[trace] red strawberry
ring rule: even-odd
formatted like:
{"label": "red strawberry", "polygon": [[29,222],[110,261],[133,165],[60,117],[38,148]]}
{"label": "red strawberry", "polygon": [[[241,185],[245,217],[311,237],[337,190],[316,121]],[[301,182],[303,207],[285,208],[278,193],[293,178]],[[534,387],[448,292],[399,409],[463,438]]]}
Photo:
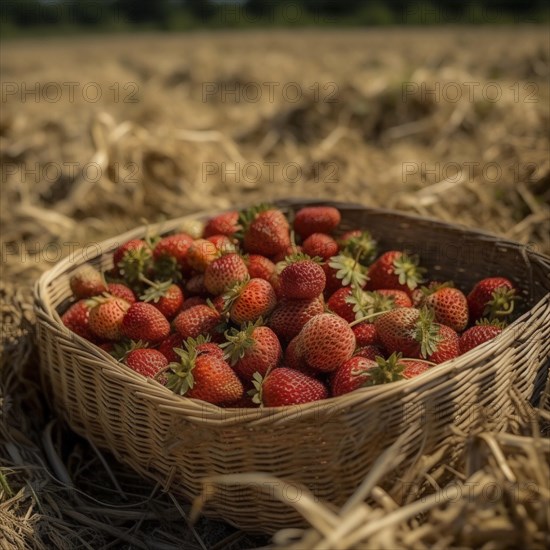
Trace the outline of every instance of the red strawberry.
{"label": "red strawberry", "polygon": [[93,334],[100,338],[108,340],[120,340],[122,337],[122,323],[130,304],[121,298],[109,297],[98,297],[90,299],[89,328]]}
{"label": "red strawberry", "polygon": [[89,326],[89,320],[90,308],[88,300],[83,299],[71,305],[61,317],[61,319],[64,325],[73,332],[85,339],[92,341],[96,341],[97,339],[92,333]]}
{"label": "red strawberry", "polygon": [[224,359],[213,353],[204,353],[198,352],[196,347],[186,342],[186,350],[180,349],[177,352],[180,358],[179,362],[174,362],[169,364],[171,370],[168,375],[166,387],[177,393],[191,398],[198,399],[217,405],[227,405],[239,401],[243,396],[243,385],[231,367]]}
{"label": "red strawberry", "polygon": [[372,290],[385,289],[395,289],[404,291],[410,296],[413,290],[417,287],[421,280],[422,274],[425,270],[422,268],[418,267],[418,258],[414,256],[410,256],[400,251],[390,251],[383,254],[370,266],[368,273],[369,280],[368,284],[368,288]]}
{"label": "red strawberry", "polygon": [[204,284],[204,273],[198,273],[190,277],[185,284],[185,295],[199,295],[204,296],[207,294],[207,290]]}
{"label": "red strawberry", "polygon": [[201,273],[202,273],[206,270],[207,266],[220,256],[220,251],[216,248],[215,244],[205,239],[195,239],[187,251],[187,262],[190,267]]}
{"label": "red strawberry", "polygon": [[140,297],[144,302],[150,303],[156,308],[170,321],[182,308],[184,300],[184,296],[181,288],[170,280],[161,282],[160,281],[154,282],[147,279],[143,279],[149,286]]}
{"label": "red strawberry", "polygon": [[230,313],[230,318],[234,323],[241,324],[247,322],[254,322],[261,317],[265,318],[272,312],[276,305],[277,299],[273,288],[270,283],[262,279],[256,278],[237,285],[233,288],[224,296],[225,302],[224,307]]}
{"label": "red strawberry", "polygon": [[309,320],[315,316],[323,313],[324,309],[323,300],[318,297],[310,300],[280,300],[269,318],[268,324],[280,339],[289,340],[295,337]]}
{"label": "red strawberry", "polygon": [[303,248],[300,246],[291,243],[288,247],[272,258],[274,263],[284,262],[287,257],[292,256],[303,253]]}
{"label": "red strawberry", "polygon": [[458,289],[446,286],[440,286],[439,288],[423,289],[424,294],[424,298],[421,302],[421,305],[425,305],[434,310],[435,316],[435,320],[440,323],[448,326],[459,332],[464,330],[468,323],[468,303],[465,295]]}
{"label": "red strawberry", "polygon": [[312,206],[303,208],[297,212],[294,221],[294,228],[301,238],[305,239],[314,233],[331,233],[339,224],[341,220],[340,212],[336,208],[327,206]]}
{"label": "red strawberry", "polygon": [[456,357],[460,355],[459,344],[459,335],[451,328],[442,324],[435,323],[435,325],[439,330],[437,347],[435,351],[427,356],[427,360],[434,363],[439,364]]}
{"label": "red strawberry", "polygon": [[123,284],[119,283],[109,283],[107,286],[108,293],[113,296],[121,298],[125,300],[131,304],[135,302],[136,298],[134,292],[127,286]]}
{"label": "red strawberry", "polygon": [[377,245],[371,235],[368,231],[354,230],[345,233],[339,238],[339,243],[343,253],[355,259],[359,262],[365,265],[369,265],[375,259]]}
{"label": "red strawberry", "polygon": [[220,252],[224,254],[233,253],[236,251],[236,246],[230,238],[225,235],[216,235],[208,236],[207,240],[215,245],[216,249]]}
{"label": "red strawberry", "polygon": [[225,356],[237,373],[244,379],[251,379],[255,372],[259,372],[263,376],[269,371],[277,366],[282,356],[282,350],[278,338],[272,330],[265,326],[249,323],[244,326],[242,330],[232,329],[226,335],[227,342],[221,345],[225,352]]}
{"label": "red strawberry", "polygon": [[248,279],[248,269],[243,259],[239,254],[233,253],[229,253],[218,258],[208,265],[205,272],[204,279],[204,284],[209,293],[214,295],[218,295],[228,290],[237,283]]}
{"label": "red strawberry", "polygon": [[376,327],[374,324],[368,321],[365,321],[353,326],[352,329],[355,335],[356,339],[357,346],[362,346],[377,345],[380,343]]}
{"label": "red strawberry", "polygon": [[401,353],[393,353],[389,358],[385,359],[381,357],[376,357],[376,366],[370,372],[371,378],[368,382],[369,385],[375,385],[389,383],[405,379],[410,379],[427,371],[431,365],[425,361],[417,359],[403,359]]}
{"label": "red strawberry", "polygon": [[321,233],[313,233],[304,241],[302,246],[303,252],[311,257],[319,257],[323,260],[328,260],[329,258],[338,254],[339,248],[338,244],[331,236]]}
{"label": "red strawberry", "polygon": [[275,271],[275,264],[270,260],[264,256],[255,254],[250,254],[245,259],[245,263],[247,264],[249,275],[251,279],[256,278],[264,279],[268,282]]}
{"label": "red strawberry", "polygon": [[412,303],[411,299],[407,293],[403,291],[395,289],[379,289],[374,292],[393,299],[394,305],[396,307],[412,307]]}
{"label": "red strawberry", "polygon": [[354,321],[356,317],[354,309],[354,304],[348,301],[347,298],[351,297],[353,289],[349,286],[345,287],[342,287],[334,293],[332,295],[327,301],[327,305],[330,310],[350,323]]}
{"label": "red strawberry", "polygon": [[[180,270],[184,270],[188,269],[187,254],[194,240],[191,236],[185,233],[180,233],[168,236],[167,236],[158,241],[153,250],[153,256],[156,262],[170,260],[170,259],[178,266]],[[167,272],[165,275],[171,276]]]}
{"label": "red strawberry", "polygon": [[171,334],[158,345],[158,351],[162,353],[166,358],[168,362],[175,362],[179,361],[179,356],[175,353],[174,348],[181,348],[183,340],[180,334],[176,333]]}
{"label": "red strawberry", "polygon": [[496,323],[485,320],[479,322],[479,323],[465,331],[461,336],[459,342],[460,355],[461,355],[482,344],[494,338],[501,333],[504,327],[504,324]]}
{"label": "red strawberry", "polygon": [[155,307],[149,303],[137,302],[130,306],[124,317],[122,324],[122,333],[128,338],[134,340],[142,340],[146,342],[158,342],[166,338],[170,332],[170,324],[164,315]]}
{"label": "red strawberry", "polygon": [[76,299],[89,298],[101,294],[108,290],[103,276],[99,271],[89,264],[86,264],[70,277],[70,281],[69,282],[71,290]]}
{"label": "red strawberry", "polygon": [[312,299],[319,295],[323,292],[326,281],[324,270],[319,264],[304,256],[297,256],[284,268],[280,274],[280,291],[283,298],[295,300],[299,300]]}
{"label": "red strawberry", "polygon": [[333,397],[343,395],[362,387],[371,379],[370,371],[378,365],[375,361],[361,356],[354,356],[343,363],[333,374],[331,378],[331,388]]}
{"label": "red strawberry", "polygon": [[312,318],[305,324],[300,333],[305,359],[309,366],[323,372],[330,372],[335,370],[353,355],[356,345],[355,335],[347,322],[337,315],[327,313],[323,313]]}
{"label": "red strawberry", "polygon": [[239,213],[236,211],[229,211],[218,215],[210,219],[206,224],[204,228],[203,235],[204,238],[219,234],[231,237],[237,232],[238,228]]}
{"label": "red strawberry", "polygon": [[161,370],[168,365],[168,361],[164,355],[161,352],[154,349],[140,348],[129,352],[126,356],[124,361],[126,365],[138,373],[150,378],[152,378]]}
{"label": "red strawberry", "polygon": [[515,301],[517,298],[515,289],[511,281],[503,277],[492,277],[483,279],[477,283],[467,297],[471,321],[476,321],[482,317],[486,317],[491,320],[505,317],[513,313]]}
{"label": "red strawberry", "polygon": [[374,345],[365,345],[363,346],[358,346],[354,353],[354,356],[357,356],[372,360],[374,361],[378,356],[383,357],[384,355],[382,351],[378,346]]}
{"label": "red strawberry", "polygon": [[258,207],[241,213],[239,221],[243,229],[243,247],[246,252],[254,254],[260,254],[270,257],[276,256],[286,250],[290,243],[289,225],[283,213],[278,209],[266,207]]}
{"label": "red strawberry", "polygon": [[259,403],[266,407],[274,407],[301,404],[328,398],[328,393],[327,389],[323,383],[298,371],[288,368],[283,367],[272,370],[264,379],[259,375],[255,375],[254,383],[258,393],[253,397],[254,402]]}
{"label": "red strawberry", "polygon": [[176,331],[185,339],[190,337],[195,338],[202,334],[205,335],[212,334],[221,321],[221,316],[215,309],[206,305],[197,305],[180,312],[173,322],[173,325]]}

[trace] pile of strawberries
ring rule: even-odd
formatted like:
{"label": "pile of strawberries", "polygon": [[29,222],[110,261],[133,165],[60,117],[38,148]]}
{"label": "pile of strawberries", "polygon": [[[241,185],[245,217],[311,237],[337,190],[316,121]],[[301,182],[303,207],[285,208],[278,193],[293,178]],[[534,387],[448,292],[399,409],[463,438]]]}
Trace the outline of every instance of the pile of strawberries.
{"label": "pile of strawberries", "polygon": [[376,243],[368,232],[360,228],[344,232],[338,230],[342,216],[336,208],[324,206],[304,207],[289,220],[279,208],[263,205],[241,212],[233,211],[220,214],[207,222],[199,239],[182,232],[166,236],[129,240],[113,253],[113,268],[103,274],[87,264],[69,279],[75,301],[62,316],[63,323],[76,334],[96,344],[136,372],[155,379],[178,394],[227,407],[277,406],[299,404],[345,394],[361,387],[412,378],[499,335],[513,311],[518,292],[508,279],[497,276],[480,280],[466,295],[451,283],[428,280],[418,258],[396,249],[378,255]]}

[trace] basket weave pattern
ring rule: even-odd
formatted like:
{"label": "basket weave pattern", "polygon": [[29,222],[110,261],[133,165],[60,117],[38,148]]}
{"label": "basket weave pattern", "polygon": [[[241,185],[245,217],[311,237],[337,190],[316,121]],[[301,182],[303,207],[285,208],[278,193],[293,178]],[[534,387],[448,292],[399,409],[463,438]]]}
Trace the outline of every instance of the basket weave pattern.
{"label": "basket weave pattern", "polygon": [[[101,349],[73,334],[62,325],[59,314],[70,298],[69,276],[84,263],[89,262],[103,269],[111,267],[113,249],[127,240],[144,236],[146,228],[139,228],[102,243],[92,259],[87,249],[60,263],[41,277],[35,289],[42,381],[53,406],[77,433],[85,436],[146,477],[159,481],[163,488],[191,499],[202,493],[204,477],[243,472],[264,472],[293,483],[306,485],[319,497],[340,506],[355,490],[378,455],[411,426],[415,426],[404,446],[408,465],[422,449],[427,453],[451,437],[451,424],[466,432],[474,425],[480,410],[491,411],[495,430],[504,429],[510,389],[514,386],[527,401],[537,399],[548,380],[550,345],[550,260],[519,244],[436,221],[355,205],[323,202],[338,207],[342,213],[341,230],[361,227],[370,230],[382,250],[401,248],[420,255],[421,261],[435,280],[453,279],[459,287],[469,289],[480,278],[496,275],[508,276],[522,291],[522,315],[492,341],[415,379],[367,388],[340,397],[299,406],[270,409],[222,409],[204,402],[176,396],[153,380],[148,380],[117,362]],[[243,529],[268,532],[303,523],[293,509],[271,497],[269,486],[225,486],[209,499],[205,513],[223,519]],[[161,226],[164,232],[175,230],[188,220],[208,217],[204,214],[174,220]],[[283,201],[278,206],[294,211],[311,202],[303,201]],[[299,497],[299,489],[289,500]]]}

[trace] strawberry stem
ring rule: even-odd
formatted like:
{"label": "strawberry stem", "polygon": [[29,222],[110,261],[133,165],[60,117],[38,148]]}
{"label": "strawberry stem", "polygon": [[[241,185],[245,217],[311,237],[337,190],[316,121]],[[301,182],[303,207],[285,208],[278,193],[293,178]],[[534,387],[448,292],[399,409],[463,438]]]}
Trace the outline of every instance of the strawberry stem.
{"label": "strawberry stem", "polygon": [[372,314],[361,317],[357,319],[348,325],[352,327],[362,322],[379,316],[388,312],[384,311],[380,311],[382,312],[377,312]]}

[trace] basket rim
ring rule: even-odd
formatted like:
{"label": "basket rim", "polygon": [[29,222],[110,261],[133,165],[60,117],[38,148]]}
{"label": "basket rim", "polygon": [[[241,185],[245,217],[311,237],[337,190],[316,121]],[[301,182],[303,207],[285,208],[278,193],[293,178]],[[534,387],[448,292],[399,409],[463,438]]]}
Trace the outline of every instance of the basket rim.
{"label": "basket rim", "polygon": [[[205,210],[149,225],[140,225],[114,237],[96,243],[101,251],[91,257],[84,258],[84,248],[63,259],[42,274],[34,285],[34,305],[38,323],[46,322],[79,345],[80,349],[103,367],[105,374],[134,387],[136,392],[143,392],[160,407],[183,413],[193,413],[193,421],[200,423],[231,425],[245,423],[256,424],[268,421],[287,420],[297,415],[305,417],[322,411],[326,413],[355,406],[366,401],[372,402],[387,398],[390,393],[401,399],[429,383],[453,379],[458,372],[467,367],[473,358],[481,359],[494,357],[506,341],[515,339],[515,335],[521,333],[520,327],[540,308],[550,309],[550,292],[506,328],[495,338],[458,357],[445,362],[414,378],[383,385],[360,388],[348,394],[303,404],[278,407],[246,408],[221,407],[199,400],[175,394],[153,379],[144,378],[97,346],[69,330],[62,322],[48,295],[48,287],[52,279],[67,272],[69,267],[76,267],[102,256],[119,243],[144,234],[147,230],[172,231],[183,222],[203,219],[225,211],[239,209],[247,207],[238,205],[231,208]],[[414,222],[431,223],[437,226],[451,228],[497,244],[518,248],[547,266],[550,274],[550,257],[529,249],[526,245],[500,237],[489,232],[401,211],[371,207],[358,203],[310,199],[293,198],[274,201],[274,206],[279,207],[326,205],[349,210],[358,210],[407,219]]]}

